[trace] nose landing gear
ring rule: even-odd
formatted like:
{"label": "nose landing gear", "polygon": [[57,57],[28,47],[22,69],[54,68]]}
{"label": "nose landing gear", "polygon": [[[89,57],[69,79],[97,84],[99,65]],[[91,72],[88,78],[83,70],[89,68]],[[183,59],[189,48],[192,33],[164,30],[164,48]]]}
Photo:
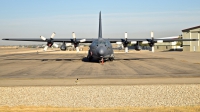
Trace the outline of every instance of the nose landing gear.
{"label": "nose landing gear", "polygon": [[99,64],[100,62],[103,66],[104,62],[104,59],[102,57],[100,61],[99,59]]}

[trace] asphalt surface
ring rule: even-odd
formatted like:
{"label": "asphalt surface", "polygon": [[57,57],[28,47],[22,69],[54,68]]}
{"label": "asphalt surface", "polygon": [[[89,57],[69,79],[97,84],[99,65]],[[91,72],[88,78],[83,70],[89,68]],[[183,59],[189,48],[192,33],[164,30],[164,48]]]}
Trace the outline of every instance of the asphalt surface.
{"label": "asphalt surface", "polygon": [[[15,80],[46,79],[73,79],[73,81],[83,79],[137,79],[151,78],[155,79],[169,78],[196,78],[195,80],[200,78],[200,52],[157,52],[153,53],[149,52],[136,52],[124,53],[120,52],[115,54],[115,60],[113,62],[107,61],[103,64],[98,63],[98,61],[94,59],[91,63],[86,59],[86,55],[87,55],[85,51],[80,53],[72,52],[69,51],[65,52],[53,50],[53,51],[44,52],[33,49],[24,50],[17,49],[9,50],[1,50],[0,61],[0,78],[1,82],[7,80]],[[130,80],[126,82],[131,82]]]}

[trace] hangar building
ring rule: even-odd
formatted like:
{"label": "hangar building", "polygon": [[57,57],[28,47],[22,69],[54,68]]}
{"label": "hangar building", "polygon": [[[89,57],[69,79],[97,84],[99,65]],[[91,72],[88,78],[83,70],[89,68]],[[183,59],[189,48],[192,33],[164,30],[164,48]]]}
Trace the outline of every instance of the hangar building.
{"label": "hangar building", "polygon": [[[155,43],[155,48],[153,48],[157,51],[163,51],[176,50],[181,50],[183,49],[179,46],[177,46],[177,41],[173,42],[169,42],[159,43]],[[159,39],[177,39],[181,36],[174,36],[170,37],[165,37]]]}
{"label": "hangar building", "polygon": [[[196,26],[194,27],[193,27],[182,30],[182,35],[183,39],[200,39],[200,26]],[[187,41],[183,42],[183,51],[200,51],[200,40],[196,41]]]}

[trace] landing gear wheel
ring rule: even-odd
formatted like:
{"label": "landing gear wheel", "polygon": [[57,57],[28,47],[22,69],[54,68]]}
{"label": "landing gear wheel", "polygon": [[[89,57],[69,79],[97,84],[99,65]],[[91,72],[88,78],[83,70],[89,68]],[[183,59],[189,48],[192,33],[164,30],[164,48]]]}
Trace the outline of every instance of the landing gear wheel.
{"label": "landing gear wheel", "polygon": [[91,61],[93,57],[91,57],[87,56],[89,62],[90,61]]}
{"label": "landing gear wheel", "polygon": [[99,64],[100,62],[103,66],[104,63],[104,61],[103,57],[100,61],[99,59]]}
{"label": "landing gear wheel", "polygon": [[90,57],[89,60],[90,61],[93,59]]}
{"label": "landing gear wheel", "polygon": [[115,59],[113,58],[109,58],[110,61],[113,61]]}

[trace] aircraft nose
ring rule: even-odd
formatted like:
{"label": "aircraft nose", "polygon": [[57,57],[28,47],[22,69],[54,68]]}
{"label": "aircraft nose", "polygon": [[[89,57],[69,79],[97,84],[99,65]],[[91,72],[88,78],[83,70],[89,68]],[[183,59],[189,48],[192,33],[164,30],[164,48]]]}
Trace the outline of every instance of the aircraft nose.
{"label": "aircraft nose", "polygon": [[102,46],[100,46],[98,50],[98,54],[101,56],[104,56],[105,52],[105,48]]}

